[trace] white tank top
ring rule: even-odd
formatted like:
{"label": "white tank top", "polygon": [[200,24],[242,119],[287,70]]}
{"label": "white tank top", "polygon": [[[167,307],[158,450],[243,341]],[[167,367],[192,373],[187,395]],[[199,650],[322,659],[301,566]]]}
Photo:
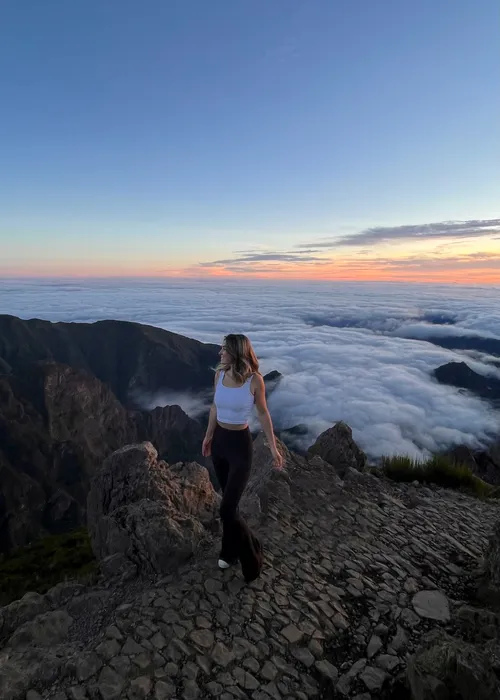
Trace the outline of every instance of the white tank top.
{"label": "white tank top", "polygon": [[223,383],[225,372],[221,370],[214,397],[214,401],[217,411],[217,420],[222,423],[238,425],[244,425],[248,422],[254,403],[254,396],[251,391],[251,381],[253,376],[252,374],[241,387],[226,387]]}

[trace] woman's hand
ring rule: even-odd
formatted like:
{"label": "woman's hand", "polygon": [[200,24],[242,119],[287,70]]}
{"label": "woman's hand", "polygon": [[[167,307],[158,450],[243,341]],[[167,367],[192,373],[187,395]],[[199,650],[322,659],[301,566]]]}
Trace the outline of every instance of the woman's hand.
{"label": "woman's hand", "polygon": [[274,447],[271,447],[271,452],[273,459],[273,467],[278,470],[279,470],[283,469],[284,465],[284,461],[282,456],[280,452],[278,450],[276,446],[272,446]]}
{"label": "woman's hand", "polygon": [[203,441],[202,446],[202,453],[203,457],[208,457],[211,455],[212,437],[210,437],[206,435]]}

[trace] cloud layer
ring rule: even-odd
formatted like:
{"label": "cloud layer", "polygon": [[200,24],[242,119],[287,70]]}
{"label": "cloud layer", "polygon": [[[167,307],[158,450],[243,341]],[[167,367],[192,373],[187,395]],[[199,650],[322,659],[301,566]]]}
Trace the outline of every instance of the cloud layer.
{"label": "cloud layer", "polygon": [[[431,370],[451,360],[464,360],[464,354],[430,344],[425,338],[441,335],[471,335],[484,338],[500,338],[500,313],[497,288],[483,289],[385,284],[306,284],[241,282],[145,281],[32,282],[24,281],[0,281],[0,313],[11,313],[26,318],[37,316],[51,320],[92,321],[111,318],[136,321],[155,325],[207,342],[219,342],[228,331],[249,334],[261,359],[263,372],[277,368],[285,377],[269,402],[275,424],[283,428],[305,422],[309,427],[308,442],[339,419],[351,424],[356,439],[373,458],[392,453],[421,455],[463,442],[475,447],[486,444],[492,435],[500,435],[500,416],[484,402],[437,383],[431,378]],[[200,412],[203,396],[149,397],[149,402],[179,402],[192,416]],[[479,372],[500,372],[484,353],[472,353],[467,361]]]}

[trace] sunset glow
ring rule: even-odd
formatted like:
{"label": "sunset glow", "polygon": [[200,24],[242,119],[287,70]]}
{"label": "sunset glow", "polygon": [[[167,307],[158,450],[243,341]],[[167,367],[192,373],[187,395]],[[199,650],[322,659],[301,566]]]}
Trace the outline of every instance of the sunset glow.
{"label": "sunset glow", "polygon": [[141,6],[110,0],[103,3],[32,3],[28,14],[21,3],[8,3],[0,24],[0,64],[7,66],[1,111],[3,180],[0,189],[0,277],[151,278],[399,281],[500,285],[500,163],[498,64],[500,29],[497,0],[482,0],[480,13],[472,0],[458,0],[450,7],[426,0],[417,3],[337,3],[330,0],[311,2],[234,3],[230,0],[185,3],[151,2]]}

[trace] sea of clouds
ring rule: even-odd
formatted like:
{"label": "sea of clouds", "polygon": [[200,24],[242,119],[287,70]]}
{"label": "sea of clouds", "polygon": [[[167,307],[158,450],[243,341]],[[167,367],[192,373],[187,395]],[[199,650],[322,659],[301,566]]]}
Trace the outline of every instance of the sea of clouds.
{"label": "sea of clouds", "polygon": [[[428,341],[439,336],[465,336],[500,340],[500,288],[364,283],[292,283],[261,281],[125,280],[0,280],[0,311],[26,318],[86,322],[107,319],[130,320],[157,326],[206,342],[220,343],[225,333],[240,332],[249,335],[259,355],[263,372],[278,369],[284,376],[277,390],[270,396],[269,405],[275,424],[283,429],[303,422],[310,428],[304,444],[309,444],[323,430],[342,419],[352,427],[355,439],[372,458],[398,453],[419,457],[463,442],[477,449],[500,435],[500,413],[487,403],[450,387],[439,385],[431,376],[432,370],[449,361],[466,361],[475,371],[500,377],[498,360],[483,352],[447,350]],[[199,415],[207,399],[186,395],[145,397],[146,404],[179,402],[190,415]]]}

